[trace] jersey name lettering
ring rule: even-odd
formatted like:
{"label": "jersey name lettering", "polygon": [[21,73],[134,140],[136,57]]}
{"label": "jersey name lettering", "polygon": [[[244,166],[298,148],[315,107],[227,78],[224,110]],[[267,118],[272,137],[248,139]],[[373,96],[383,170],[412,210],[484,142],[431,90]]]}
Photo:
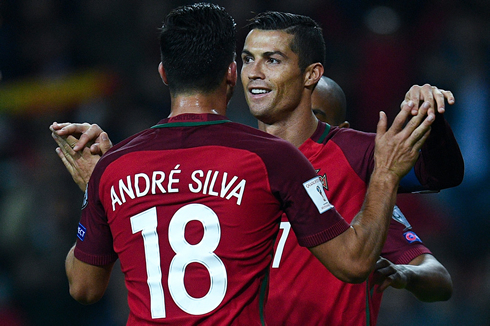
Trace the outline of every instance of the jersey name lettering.
{"label": "jersey name lettering", "polygon": [[[138,173],[119,179],[117,183],[112,185],[110,189],[110,193],[113,211],[115,211],[117,205],[121,206],[129,200],[149,195],[172,193],[177,193],[186,188],[181,188],[179,176],[182,172],[179,164],[167,174],[162,171],[154,171],[150,174],[144,173]],[[227,172],[209,170],[205,172],[202,170],[195,170],[190,175],[192,181],[188,186],[189,191],[193,193],[200,193],[212,196],[218,196],[227,200],[235,197],[237,205],[240,205],[243,197],[246,183],[245,178],[237,182],[238,176],[229,177]]]}
{"label": "jersey name lettering", "polygon": [[[217,171],[208,170],[206,174],[201,170],[197,170],[192,172],[191,176],[193,183],[189,184],[189,190],[194,193],[203,192],[201,193],[228,199],[228,200],[232,197],[236,197],[237,201],[237,205],[240,205],[242,200],[247,180],[243,179],[239,182],[235,183],[239,177],[234,176],[228,180],[228,173],[226,172],[221,173]],[[221,182],[221,188],[219,185]]]}

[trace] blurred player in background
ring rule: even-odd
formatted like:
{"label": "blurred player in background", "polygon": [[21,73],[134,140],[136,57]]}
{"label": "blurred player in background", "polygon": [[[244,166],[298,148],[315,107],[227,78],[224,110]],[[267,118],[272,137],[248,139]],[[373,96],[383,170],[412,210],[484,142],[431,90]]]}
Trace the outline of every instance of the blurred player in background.
{"label": "blurred player in background", "polygon": [[[362,282],[373,268],[385,239],[400,180],[411,169],[435,119],[424,107],[404,128],[404,123],[410,116],[410,107],[406,104],[388,131],[386,114],[381,113],[376,140],[376,161],[366,195],[366,204],[349,226],[328,201],[318,176],[303,155],[289,143],[250,127],[230,122],[224,116],[236,81],[235,44],[235,28],[233,20],[221,7],[209,4],[198,4],[174,9],[166,18],[161,34],[162,61],[158,70],[171,95],[171,115],[153,127],[128,138],[113,147],[98,161],[88,184],[75,246],[68,253],[65,266],[72,296],[82,303],[94,303],[104,295],[115,260],[119,259],[126,282],[130,312],[128,324],[156,324],[259,325],[264,323],[263,306],[267,296],[266,277],[281,214],[286,213],[300,243],[308,248],[340,279],[351,282]],[[53,124],[53,136],[60,145],[59,153],[66,160],[92,157],[88,147],[77,153],[71,150],[69,140],[58,136]],[[101,137],[106,144],[109,138]]]}
{"label": "blurred player in background", "polygon": [[335,81],[328,77],[322,76],[312,93],[311,101],[313,113],[314,113],[318,120],[325,122],[333,126],[337,126],[340,128],[346,128],[350,127],[350,123],[346,119],[346,112],[347,110],[345,94],[343,90]]}

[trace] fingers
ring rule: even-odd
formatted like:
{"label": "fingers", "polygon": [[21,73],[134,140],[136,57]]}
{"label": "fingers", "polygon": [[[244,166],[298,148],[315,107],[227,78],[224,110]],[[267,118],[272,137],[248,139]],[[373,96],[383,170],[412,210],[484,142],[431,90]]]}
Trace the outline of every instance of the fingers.
{"label": "fingers", "polygon": [[[80,174],[76,167],[76,163],[75,158],[69,155],[65,155],[65,152],[62,151],[60,147],[58,147],[57,149],[56,147],[56,152],[60,158],[65,167],[72,177],[75,182],[79,187],[82,191],[85,191],[86,183],[83,178]],[[81,155],[77,153],[75,155],[79,156]]]}
{"label": "fingers", "polygon": [[392,282],[392,276],[396,271],[393,269],[392,264],[389,260],[380,257],[375,266],[374,276],[373,279],[373,283],[378,285],[377,292],[381,292],[388,288]]}
{"label": "fingers", "polygon": [[56,147],[56,152],[71,175],[73,175],[73,171],[74,171],[72,164],[70,163],[62,150],[58,147],[57,149]]}
{"label": "fingers", "polygon": [[70,156],[74,156],[76,153],[73,149],[73,147],[77,140],[75,137],[71,136],[68,137],[60,136],[56,133],[54,131],[51,135],[58,145],[60,149],[64,154],[66,157],[66,155]]}
{"label": "fingers", "polygon": [[445,99],[447,100],[448,104],[453,105],[455,102],[455,98],[452,92],[450,91],[445,90],[441,90],[442,94],[443,94]]}
{"label": "fingers", "polygon": [[380,138],[381,137],[386,133],[387,125],[387,117],[385,112],[381,111],[379,113],[379,120],[377,126],[376,138]]}
{"label": "fingers", "polygon": [[380,257],[378,261],[376,263],[375,267],[375,271],[380,270],[378,269],[384,268],[388,266],[390,266],[390,261],[382,257]]}
{"label": "fingers", "polygon": [[[427,108],[430,114],[435,114],[434,101],[434,91],[436,88],[428,84],[426,84],[422,86],[421,91],[420,101],[424,101],[422,105],[428,106]],[[443,106],[444,104],[444,100],[442,104]]]}
{"label": "fingers", "polygon": [[102,155],[104,154],[113,146],[112,143],[109,138],[107,133],[106,132],[102,132],[100,136],[100,150]]}
{"label": "fingers", "polygon": [[[50,130],[54,133],[60,136],[73,136],[79,139],[78,140],[72,147],[74,151],[80,151],[86,146],[90,146],[99,140],[98,138],[103,131],[97,124],[81,123],[59,123],[55,122],[50,126]],[[106,151],[108,150],[107,146],[113,147],[109,139],[109,143],[105,142],[101,149]],[[92,150],[100,152],[95,152],[92,154],[103,154],[96,145]],[[106,133],[107,141],[108,139],[107,135]]]}
{"label": "fingers", "polygon": [[91,125],[87,123],[80,124],[78,123],[59,123],[55,122],[50,126],[50,130],[57,133],[57,134],[62,136],[71,135],[77,136],[82,134],[91,127]]}
{"label": "fingers", "polygon": [[96,139],[95,143],[90,146],[90,150],[92,154],[101,156],[104,154],[113,146],[106,132],[102,132],[98,138]]}
{"label": "fingers", "polygon": [[389,129],[389,131],[393,133],[397,133],[401,131],[403,128],[407,120],[411,115],[411,109],[407,104],[402,107],[400,112],[398,113]]}
{"label": "fingers", "polygon": [[387,123],[385,114],[381,111],[376,134],[375,145],[374,161],[376,165],[376,170],[386,172],[400,180],[413,166],[419,156],[419,150],[426,140],[432,124],[435,119],[434,114],[426,116],[428,108],[424,106],[421,108],[416,116],[411,116],[410,107],[406,104],[395,118],[390,128],[386,130]]}
{"label": "fingers", "polygon": [[[415,110],[417,110],[419,105],[420,97],[420,86],[416,85],[413,85],[405,95],[405,96],[404,100],[400,106],[400,108],[408,104],[409,106]],[[415,115],[417,113],[411,113]]]}
{"label": "fingers", "polygon": [[413,147],[413,151],[415,152],[419,152],[421,149],[423,145],[429,136],[430,134],[430,127],[429,130],[428,130],[414,143]]}
{"label": "fingers", "polygon": [[67,126],[71,123],[62,123],[52,122],[54,123],[50,126],[50,130],[52,131],[56,131],[62,129],[62,128]]}
{"label": "fingers", "polygon": [[404,113],[404,109],[409,110],[408,106],[404,107],[397,116],[394,121],[392,127],[394,131],[398,131],[401,135],[409,140],[408,144],[412,146],[421,140],[425,137],[435,119],[434,113],[429,113],[429,107],[424,103],[420,108],[416,116],[411,118],[403,129],[403,130],[400,129],[408,115]]}
{"label": "fingers", "polygon": [[445,111],[445,106],[444,108],[445,102],[445,98],[443,92],[436,87],[432,85],[432,89],[433,97],[436,103],[436,107],[439,113],[444,113]]}
{"label": "fingers", "polygon": [[[414,103],[414,106],[412,108],[412,115],[416,115],[420,109],[425,108],[428,110],[429,114],[435,114],[434,103],[434,90],[438,89],[428,84],[426,84],[422,86],[415,85],[411,87],[411,99]],[[444,100],[441,104],[444,105]]]}
{"label": "fingers", "polygon": [[440,89],[432,85],[432,89],[433,95],[437,105],[437,109],[438,113],[443,114],[445,111],[445,101],[447,100],[448,104],[452,105],[452,104],[456,103],[453,95],[451,91],[448,91]]}
{"label": "fingers", "polygon": [[[60,124],[54,123],[51,127],[53,138],[59,146],[56,150],[57,153],[65,167],[81,190],[85,191],[88,182],[95,166],[100,158],[100,155],[93,155],[88,147],[84,146],[80,148],[82,149],[78,151],[76,146],[80,141],[69,132],[77,132],[81,130],[88,131],[92,125],[82,125],[74,126],[74,124]],[[112,145],[106,133],[103,141],[104,149],[112,147]],[[102,130],[97,126],[95,125],[86,137],[89,137],[95,133],[97,133],[97,129]],[[67,135],[60,135],[58,131],[64,130],[62,129],[67,127],[68,133]]]}
{"label": "fingers", "polygon": [[[406,92],[405,98],[401,105],[402,106],[409,104],[412,108],[412,115],[416,115],[420,105],[429,105],[428,110],[429,114],[435,114],[436,110],[441,114],[445,112],[445,100],[451,105],[455,103],[455,100],[452,92],[444,90],[432,85],[428,84],[424,84],[423,86],[413,85],[407,93]],[[408,103],[413,102],[413,107]]]}
{"label": "fingers", "polygon": [[[104,154],[113,146],[106,132],[102,132],[95,140],[95,143],[90,146],[90,150],[92,154],[98,155],[102,156]],[[99,129],[101,131],[100,127],[97,131],[97,133]]]}
{"label": "fingers", "polygon": [[87,123],[88,127],[81,135],[77,143],[75,144],[74,149],[76,151],[83,149],[86,145],[90,145],[96,141],[103,131],[97,124],[88,125]]}
{"label": "fingers", "polygon": [[406,132],[409,133],[408,139],[408,143],[413,147],[412,152],[418,152],[421,148],[425,141],[428,137],[430,132],[431,125],[435,120],[435,115],[431,114],[432,115],[425,116],[424,110],[420,110],[418,115],[410,119],[406,127]]}
{"label": "fingers", "polygon": [[403,106],[408,105],[411,109],[411,113],[412,115],[416,115],[418,111],[421,100],[422,102],[421,95],[421,89],[422,87],[418,85],[413,85],[406,94],[405,98],[400,107],[402,108]]}

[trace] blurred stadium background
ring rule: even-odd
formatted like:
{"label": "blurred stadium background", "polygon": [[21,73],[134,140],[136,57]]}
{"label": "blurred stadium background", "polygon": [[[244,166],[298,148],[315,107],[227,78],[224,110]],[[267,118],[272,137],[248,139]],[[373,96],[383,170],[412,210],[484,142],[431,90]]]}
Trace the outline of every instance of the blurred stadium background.
{"label": "blurred stadium background", "polygon": [[[61,325],[125,325],[127,310],[122,274],[115,272],[105,298],[93,306],[82,306],[70,298],[64,270],[64,257],[74,241],[83,195],[73,182],[55,153],[48,126],[54,121],[86,121],[101,124],[115,143],[155,123],[169,113],[169,96],[157,73],[159,60],[158,31],[164,16],[174,7],[193,2],[172,0],[1,0],[0,5],[0,221],[0,326]],[[490,319],[490,197],[488,184],[490,180],[490,77],[490,0],[433,0],[391,1],[323,0],[298,1],[290,0],[223,0],[214,2],[224,6],[235,17],[239,29],[238,52],[240,52],[246,32],[243,25],[256,13],[267,10],[277,10],[309,15],[322,25],[328,49],[325,74],[338,82],[346,90],[349,120],[355,129],[375,131],[378,110],[384,110],[392,118],[397,111],[405,93],[412,84],[430,83],[454,92],[457,103],[449,108],[447,114],[462,148],[466,164],[465,180],[461,186],[437,194],[400,196],[399,205],[422,239],[451,273],[454,284],[454,295],[447,303],[420,303],[410,293],[389,289],[385,295],[378,325],[490,325]],[[230,106],[229,118],[256,127],[254,119],[250,116],[239,85]]]}

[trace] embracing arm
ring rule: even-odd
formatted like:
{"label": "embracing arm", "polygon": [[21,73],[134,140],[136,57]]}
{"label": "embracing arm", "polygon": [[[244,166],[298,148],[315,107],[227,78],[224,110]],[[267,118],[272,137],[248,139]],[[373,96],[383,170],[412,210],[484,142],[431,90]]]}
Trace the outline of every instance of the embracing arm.
{"label": "embracing arm", "polygon": [[423,254],[415,258],[407,265],[400,265],[394,264],[387,260],[382,258],[377,262],[375,272],[375,283],[379,284],[378,291],[383,291],[390,286],[399,289],[405,289],[411,292],[421,301],[427,302],[444,301],[449,300],[452,294],[453,287],[451,277],[445,267],[433,256],[429,254]]}
{"label": "embracing arm", "polygon": [[70,294],[74,299],[83,304],[91,304],[100,300],[104,294],[107,288],[114,263],[103,266],[90,265],[79,260],[74,256],[74,252],[75,246],[73,246],[68,253],[65,263],[65,268],[69,284],[69,288]]}
{"label": "embracing arm", "polygon": [[431,134],[422,148],[420,157],[415,166],[415,173],[420,183],[425,189],[438,190],[457,186],[462,182],[464,173],[464,161],[457,141],[448,123],[444,117],[445,109],[445,101],[452,106],[455,102],[452,92],[440,89],[428,84],[422,86],[416,85],[412,86],[406,94],[401,106],[408,105],[412,107],[412,114],[414,114],[419,110],[419,105],[427,107],[429,112],[433,112],[436,118],[431,127]]}
{"label": "embracing arm", "polygon": [[374,267],[384,244],[396,200],[397,189],[401,178],[409,171],[417,159],[419,150],[427,138],[434,118],[433,113],[426,118],[427,110],[423,109],[405,125],[406,120],[410,114],[409,106],[405,106],[395,119],[390,129],[386,130],[387,123],[385,114],[381,113],[376,137],[375,156],[375,166],[361,211],[354,217],[350,228],[338,236],[318,246],[309,249],[336,277],[345,282],[358,283],[366,279]]}

